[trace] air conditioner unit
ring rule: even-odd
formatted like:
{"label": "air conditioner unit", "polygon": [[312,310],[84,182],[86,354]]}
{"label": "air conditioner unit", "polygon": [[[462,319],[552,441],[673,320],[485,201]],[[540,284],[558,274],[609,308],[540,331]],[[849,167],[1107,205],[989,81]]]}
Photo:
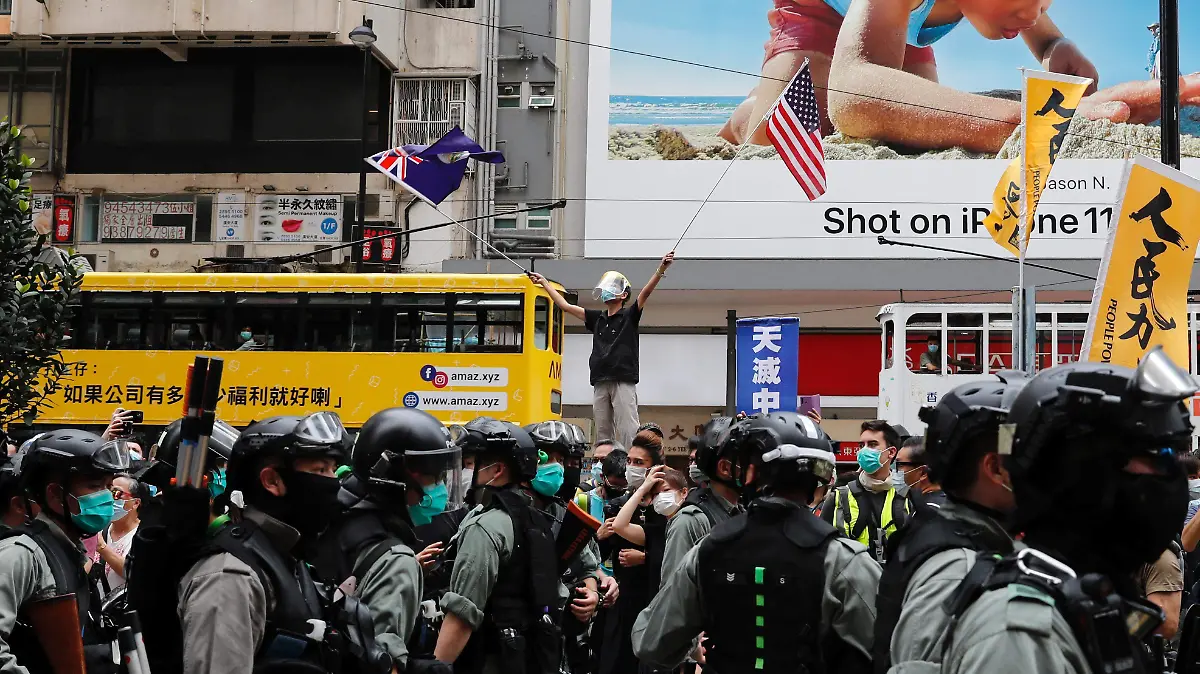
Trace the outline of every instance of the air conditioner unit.
{"label": "air conditioner unit", "polygon": [[315,262],[322,263],[333,263],[333,251],[329,250],[332,247],[328,245],[316,245],[314,248],[314,253],[316,253],[313,258]]}
{"label": "air conditioner unit", "polygon": [[98,251],[94,253],[82,255],[89,263],[94,271],[102,272],[109,270],[110,266],[111,251]]}
{"label": "air conditioner unit", "polygon": [[549,108],[554,106],[555,97],[551,95],[545,96],[530,96],[528,106],[530,108]]}
{"label": "air conditioner unit", "polygon": [[245,257],[245,244],[228,244],[225,249],[225,257],[230,258],[240,258]]}

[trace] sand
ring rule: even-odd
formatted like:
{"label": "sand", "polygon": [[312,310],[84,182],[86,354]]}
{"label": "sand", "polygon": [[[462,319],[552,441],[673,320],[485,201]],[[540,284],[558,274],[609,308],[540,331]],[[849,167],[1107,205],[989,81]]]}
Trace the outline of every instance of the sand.
{"label": "sand", "polygon": [[[737,149],[718,136],[719,126],[685,126],[674,128],[659,126],[616,125],[610,128],[609,143],[609,158],[632,160],[693,159],[731,159]],[[1158,157],[1160,145],[1160,129],[1153,125],[1121,124],[1077,118],[1073,120],[1069,135],[1060,154],[1059,158],[1124,158],[1127,151]],[[830,160],[914,159],[941,160],[989,158],[993,155],[969,152],[960,148],[926,152],[911,152],[892,148],[875,141],[851,138],[836,133],[824,139],[826,157]],[[778,155],[772,147],[751,146],[742,150],[739,159],[773,159]],[[995,158],[1012,158],[1018,153],[1021,131],[1018,127]],[[1200,157],[1200,137],[1184,134],[1181,143],[1183,156]],[[1198,109],[1190,108],[1185,111],[1185,129],[1194,129]]]}

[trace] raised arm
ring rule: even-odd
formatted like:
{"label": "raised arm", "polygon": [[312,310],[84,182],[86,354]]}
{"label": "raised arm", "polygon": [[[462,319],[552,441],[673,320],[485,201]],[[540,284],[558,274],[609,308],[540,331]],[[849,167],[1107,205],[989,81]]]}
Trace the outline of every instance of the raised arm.
{"label": "raised arm", "polygon": [[643,309],[648,299],[656,287],[658,283],[666,274],[666,270],[670,267],[674,260],[674,251],[672,250],[663,257],[658,268],[655,273],[639,293],[637,301],[639,311]]}
{"label": "raised arm", "polygon": [[917,148],[942,148],[960,146],[974,151],[996,152],[1021,120],[1020,103],[962,92],[903,70],[906,45],[905,32],[913,4],[910,0],[860,0],[851,4],[840,30],[829,77],[829,115],[837,129],[848,136],[898,143]]}
{"label": "raised arm", "polygon": [[544,288],[558,307],[566,313],[580,320],[585,320],[585,311],[582,307],[570,303],[562,296],[544,276],[530,271],[528,275],[532,282]]}

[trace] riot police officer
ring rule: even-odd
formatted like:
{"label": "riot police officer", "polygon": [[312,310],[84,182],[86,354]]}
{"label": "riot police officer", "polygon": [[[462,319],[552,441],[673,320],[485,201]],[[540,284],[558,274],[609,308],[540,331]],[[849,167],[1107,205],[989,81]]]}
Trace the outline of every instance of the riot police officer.
{"label": "riot police officer", "polygon": [[1183,403],[1197,391],[1193,380],[1156,347],[1144,357],[1136,371],[1110,364],[1079,362],[1044,370],[1032,378],[1012,403],[999,445],[1015,497],[1012,530],[1024,534],[1016,552],[1002,559],[980,558],[949,603],[956,622],[942,668],[943,672],[1154,672],[1141,640],[1161,623],[1161,609],[1138,598],[1131,574],[1142,564],[1154,562],[1177,534],[1188,504],[1187,481],[1176,455],[1187,450],[1192,430],[1189,411]]}
{"label": "riot police officer", "polygon": [[188,570],[178,585],[179,615],[182,633],[183,671],[187,674],[245,671],[267,666],[300,671],[324,671],[332,668],[331,632],[324,628],[326,608],[308,568],[296,556],[311,554],[318,535],[341,510],[338,500],[340,482],[333,476],[338,464],[345,461],[347,434],[336,414],[323,412],[301,418],[284,416],[253,423],[236,439],[228,467],[228,488],[244,506],[233,508],[231,521],[211,537],[211,544]]}
{"label": "riot police officer", "polygon": [[926,424],[925,453],[930,480],[942,485],[948,500],[938,508],[918,505],[911,521],[888,541],[889,550],[879,587],[874,648],[876,672],[881,674],[891,667],[933,667],[941,662],[948,618],[942,606],[968,572],[979,553],[1004,555],[1012,551],[1012,540],[1003,525],[1014,506],[1007,473],[997,452],[998,433],[1009,405],[1026,381],[1022,373],[1004,370],[995,381],[978,381],[958,386],[941,397],[936,407],[923,408],[919,415]]}
{"label": "riot police officer", "polygon": [[41,507],[37,517],[0,535],[0,607],[0,669],[11,671],[51,672],[52,654],[43,650],[41,643],[61,643],[64,651],[79,633],[36,635],[30,615],[35,603],[50,596],[74,595],[88,673],[117,671],[112,655],[113,635],[107,633],[100,620],[100,597],[84,572],[85,557],[81,540],[96,534],[109,524],[114,512],[114,498],[111,490],[114,474],[128,469],[128,455],[114,442],[107,442],[93,433],[75,430],[63,430],[40,435],[28,443],[20,465],[20,483],[27,498]]}
{"label": "riot police officer", "polygon": [[535,507],[529,483],[537,476],[538,451],[528,433],[514,424],[492,420],[476,429],[485,437],[485,446],[477,457],[473,492],[481,504],[464,519],[453,549],[453,569],[449,589],[441,599],[445,616],[434,652],[438,660],[452,664],[458,674],[477,674],[483,670],[535,674],[557,673],[561,663],[562,640],[557,609],[559,602],[559,575],[550,518]]}
{"label": "riot police officer", "polygon": [[729,430],[721,451],[733,457],[733,477],[744,485],[742,499],[750,502],[747,512],[716,526],[700,544],[689,551],[649,607],[639,615],[632,633],[635,654],[644,664],[671,669],[686,657],[697,634],[706,633],[706,667],[723,674],[790,673],[800,671],[869,672],[876,587],[881,571],[865,545],[838,536],[833,526],[814,516],[808,507],[818,486],[833,480],[836,460],[830,439],[814,421],[796,413],[778,412],[740,420]]}
{"label": "riot police officer", "polygon": [[340,499],[346,510],[321,536],[316,568],[323,579],[360,598],[370,609],[377,643],[385,649],[395,663],[413,673],[429,666],[429,661],[410,660],[406,643],[416,621],[423,595],[423,575],[413,548],[418,544],[412,526],[428,524],[450,504],[454,509],[462,505],[460,449],[452,444],[450,434],[442,423],[425,411],[402,407],[383,410],[370,417],[360,430],[351,458],[352,475],[343,485]]}
{"label": "riot police officer", "polygon": [[707,479],[702,486],[692,489],[688,494],[684,504],[668,521],[661,577],[664,583],[679,565],[686,553],[708,534],[713,527],[727,520],[742,510],[739,501],[740,488],[736,483],[732,474],[733,457],[720,454],[720,438],[728,429],[732,421],[731,417],[719,417],[708,422],[701,433],[696,455],[696,466]]}

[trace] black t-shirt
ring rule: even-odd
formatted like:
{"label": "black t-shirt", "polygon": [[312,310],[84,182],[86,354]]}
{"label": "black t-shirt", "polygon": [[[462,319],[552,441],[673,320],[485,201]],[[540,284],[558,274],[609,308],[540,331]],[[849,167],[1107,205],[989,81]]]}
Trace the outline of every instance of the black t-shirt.
{"label": "black t-shirt", "polygon": [[636,384],[639,380],[639,326],[642,312],[636,300],[610,317],[607,310],[585,309],[585,326],[593,335],[593,347],[590,359],[590,380],[592,385],[606,381],[612,381]]}

